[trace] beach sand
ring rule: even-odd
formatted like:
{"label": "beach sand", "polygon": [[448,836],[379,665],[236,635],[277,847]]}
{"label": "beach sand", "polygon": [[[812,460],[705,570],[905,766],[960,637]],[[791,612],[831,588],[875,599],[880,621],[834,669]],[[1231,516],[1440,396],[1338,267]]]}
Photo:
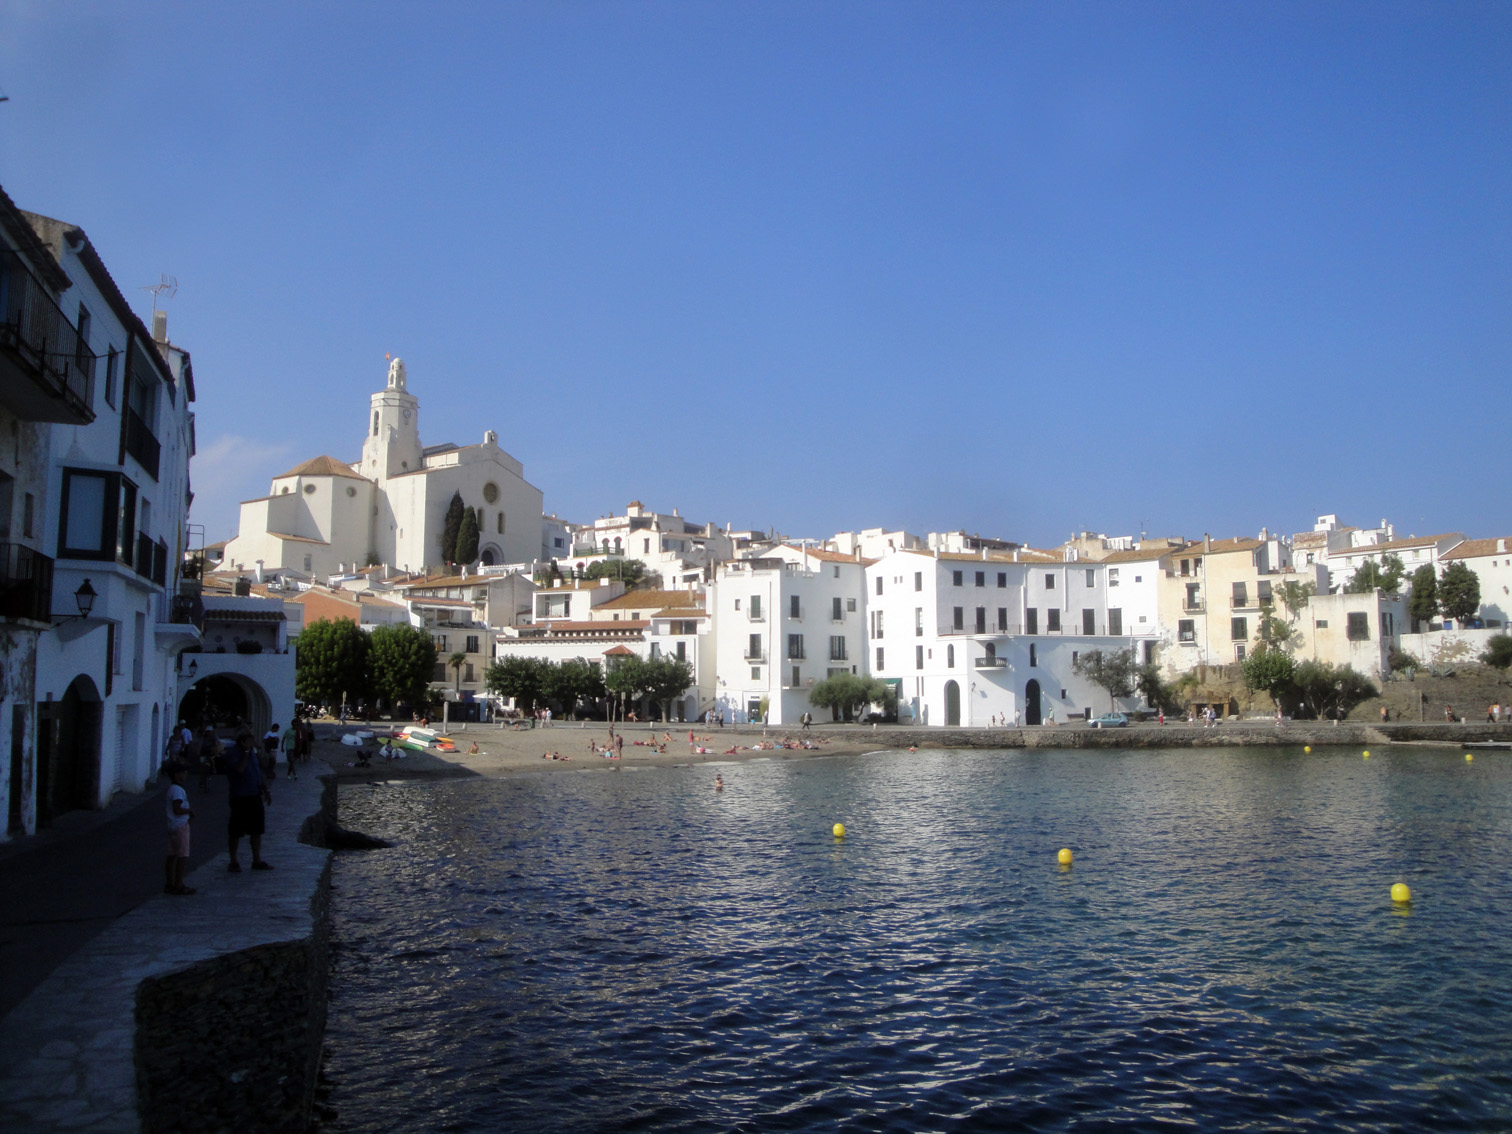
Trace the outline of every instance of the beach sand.
{"label": "beach sand", "polygon": [[[449,732],[458,752],[411,752],[404,760],[386,761],[374,755],[370,767],[356,766],[356,748],[339,743],[341,734],[371,727],[376,733],[386,726],[319,722],[316,755],[328,763],[341,783],[406,778],[498,777],[528,773],[612,770],[617,767],[644,767],[713,764],[759,759],[791,759],[860,753],[887,747],[885,743],[866,743],[854,736],[828,738],[818,729],[809,734],[817,749],[752,749],[752,745],[800,739],[799,729],[772,728],[764,738],[760,729],[695,727],[696,742],[709,750],[704,754],[689,753],[688,727],[648,730],[643,723],[622,726],[625,740],[623,760],[609,760],[590,751],[590,740],[602,748],[610,741],[605,722],[556,722],[551,728],[515,729],[475,724]],[[668,731],[671,737],[664,754],[639,741],[661,740]],[[467,751],[475,740],[480,750],[475,756]],[[554,752],[567,759],[553,760],[542,756]],[[726,750],[739,745],[735,754]]]}

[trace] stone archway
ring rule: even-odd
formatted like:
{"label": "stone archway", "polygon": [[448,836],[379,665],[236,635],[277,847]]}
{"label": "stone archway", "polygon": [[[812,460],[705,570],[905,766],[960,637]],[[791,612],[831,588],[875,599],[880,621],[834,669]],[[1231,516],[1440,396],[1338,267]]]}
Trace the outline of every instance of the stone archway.
{"label": "stone archway", "polygon": [[1026,725],[1040,725],[1042,721],[1042,701],[1041,686],[1037,679],[1032,679],[1027,682],[1024,697],[1024,721]]}
{"label": "stone archway", "polygon": [[69,810],[93,808],[98,804],[103,713],[104,707],[94,680],[81,673],[68,686],[60,701],[39,703],[37,730],[37,821],[39,826],[48,826],[55,817]]}
{"label": "stone archway", "polygon": [[272,701],[265,689],[256,681],[241,674],[222,672],[201,677],[184,695],[179,704],[177,717],[186,721],[196,733],[206,724],[212,724],[222,731],[232,728],[238,717],[258,739],[274,724]]}
{"label": "stone archway", "polygon": [[481,566],[492,566],[503,563],[503,555],[501,549],[495,544],[491,543],[484,546],[480,551],[479,562]]}
{"label": "stone archway", "polygon": [[946,726],[959,726],[961,722],[961,706],[960,687],[956,681],[950,680],[945,684],[946,720]]}

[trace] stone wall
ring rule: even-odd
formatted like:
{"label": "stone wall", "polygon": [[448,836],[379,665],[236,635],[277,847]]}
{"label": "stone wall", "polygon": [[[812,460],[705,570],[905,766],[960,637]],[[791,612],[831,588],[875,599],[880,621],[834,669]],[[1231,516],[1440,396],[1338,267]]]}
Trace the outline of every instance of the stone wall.
{"label": "stone wall", "polygon": [[173,973],[143,981],[137,991],[135,1051],[139,1109],[142,1131],[304,1131],[307,1127],[325,1028],[329,961],[329,865],[311,901],[312,934],[305,938],[261,945],[204,961]]}

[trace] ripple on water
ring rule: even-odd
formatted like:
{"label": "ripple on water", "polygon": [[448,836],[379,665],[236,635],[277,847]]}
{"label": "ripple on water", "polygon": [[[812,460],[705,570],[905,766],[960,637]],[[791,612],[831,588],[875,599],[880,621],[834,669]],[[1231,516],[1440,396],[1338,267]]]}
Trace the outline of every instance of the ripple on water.
{"label": "ripple on water", "polygon": [[[1470,1130],[1512,1126],[1512,947],[1508,946],[1509,768],[1489,759],[1469,778],[1436,753],[1394,750],[1370,762],[1282,751],[1228,749],[1130,755],[1068,752],[906,754],[725,766],[726,793],[710,791],[711,772],[697,768],[343,790],[344,821],[401,843],[397,850],[337,856],[333,990],[327,1046],[332,1130],[942,1130],[1124,1127]],[[1385,891],[1400,878],[1414,886],[1411,910],[1392,909]],[[1057,849],[1076,849],[1074,868],[1056,866]],[[840,817],[850,833],[839,843],[828,829]]]}

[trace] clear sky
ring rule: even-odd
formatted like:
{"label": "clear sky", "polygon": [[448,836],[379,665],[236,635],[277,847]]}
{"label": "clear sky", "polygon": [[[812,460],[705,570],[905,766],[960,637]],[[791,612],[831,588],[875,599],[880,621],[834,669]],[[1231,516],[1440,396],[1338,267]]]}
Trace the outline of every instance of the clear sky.
{"label": "clear sky", "polygon": [[819,537],[849,527],[961,528],[1045,546],[1075,531],[1226,536],[1309,529],[1316,513],[1418,533],[1512,534],[1509,415],[1512,344],[1512,3],[738,3],[53,3],[0,0],[0,183],[21,207],[81,224],[144,315],[161,272],[178,277],[169,333],[193,354],[199,395],[194,515],[213,539],[234,534],[237,500],[265,494],[270,476],[319,453],[355,461],[388,351],[405,358],[426,443],[478,441],[492,427],[561,517],[587,521],[637,500],[693,518]]}

